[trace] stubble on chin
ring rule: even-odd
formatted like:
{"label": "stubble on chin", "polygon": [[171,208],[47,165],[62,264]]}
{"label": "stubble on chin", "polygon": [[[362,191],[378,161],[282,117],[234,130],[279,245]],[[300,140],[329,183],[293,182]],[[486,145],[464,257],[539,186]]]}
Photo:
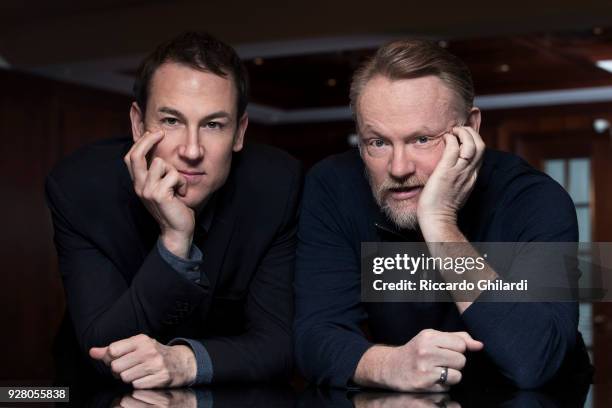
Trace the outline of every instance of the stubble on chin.
{"label": "stubble on chin", "polygon": [[418,185],[423,185],[428,181],[424,178],[415,175],[407,179],[402,183],[393,181],[387,178],[381,183],[376,185],[372,177],[366,168],[365,172],[373,195],[377,204],[389,220],[397,227],[404,230],[415,230],[419,228],[416,207],[413,200],[395,200],[390,196],[389,189],[394,188]]}

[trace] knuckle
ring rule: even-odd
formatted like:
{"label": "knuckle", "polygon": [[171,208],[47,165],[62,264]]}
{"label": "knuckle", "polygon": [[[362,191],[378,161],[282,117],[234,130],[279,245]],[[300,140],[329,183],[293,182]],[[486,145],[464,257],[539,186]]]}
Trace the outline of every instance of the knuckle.
{"label": "knuckle", "polygon": [[129,377],[127,373],[127,371],[124,371],[119,374],[119,375],[122,381],[125,383],[129,382]]}
{"label": "knuckle", "polygon": [[429,351],[426,346],[421,345],[420,346],[416,348],[416,354],[417,358],[423,358],[428,356],[429,355]]}
{"label": "knuckle", "polygon": [[108,348],[108,353],[110,357],[114,358],[118,357],[118,351],[116,346],[114,345],[110,345]]}
{"label": "knuckle", "polygon": [[416,370],[418,374],[422,375],[426,374],[429,370],[427,365],[422,363],[417,363]]}
{"label": "knuckle", "polygon": [[153,359],[152,361],[154,366],[159,369],[165,370],[165,366],[164,361],[161,355],[157,354],[153,357]]}
{"label": "knuckle", "polygon": [[161,167],[164,163],[164,160],[159,157],[155,157],[152,161],[151,163],[151,167],[153,166],[157,167]]}

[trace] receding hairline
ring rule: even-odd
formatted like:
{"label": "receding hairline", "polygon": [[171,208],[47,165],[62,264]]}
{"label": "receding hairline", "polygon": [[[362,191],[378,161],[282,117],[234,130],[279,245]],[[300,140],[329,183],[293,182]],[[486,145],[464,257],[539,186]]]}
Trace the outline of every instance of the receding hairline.
{"label": "receding hairline", "polygon": [[434,74],[423,75],[411,77],[393,77],[383,72],[377,72],[367,79],[366,81],[362,82],[356,96],[356,100],[350,102],[353,116],[356,122],[358,118],[359,103],[363,97],[364,91],[368,85],[374,80],[379,79],[384,79],[391,83],[393,82],[417,80],[427,78],[434,78],[446,89],[447,89],[454,100],[451,105],[458,115],[469,113],[473,106],[467,107],[463,98],[456,90],[438,75]]}

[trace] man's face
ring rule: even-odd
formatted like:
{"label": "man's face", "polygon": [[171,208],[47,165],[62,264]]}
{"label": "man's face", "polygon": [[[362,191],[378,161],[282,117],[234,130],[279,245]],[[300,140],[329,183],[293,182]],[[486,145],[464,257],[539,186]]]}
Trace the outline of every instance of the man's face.
{"label": "man's face", "polygon": [[441,158],[445,145],[442,135],[457,125],[462,125],[458,107],[458,97],[439,78],[432,76],[412,79],[392,80],[383,76],[375,76],[365,86],[358,100],[356,108],[357,123],[360,135],[360,149],[374,197],[387,216],[400,228],[415,229],[418,224],[416,215],[417,205],[421,191]]}
{"label": "man's face", "polygon": [[212,193],[222,186],[226,180],[231,166],[232,152],[241,150],[248,120],[245,114],[242,118],[237,118],[237,91],[231,76],[224,78],[214,74],[197,70],[182,64],[168,62],[161,65],[155,72],[151,80],[143,128],[141,115],[136,103],[132,107],[132,125],[135,141],[139,139],[144,131],[163,130],[165,136],[150,152],[149,161],[158,156],[177,169],[187,179],[187,190],[184,197],[177,195],[189,208],[198,209]]}

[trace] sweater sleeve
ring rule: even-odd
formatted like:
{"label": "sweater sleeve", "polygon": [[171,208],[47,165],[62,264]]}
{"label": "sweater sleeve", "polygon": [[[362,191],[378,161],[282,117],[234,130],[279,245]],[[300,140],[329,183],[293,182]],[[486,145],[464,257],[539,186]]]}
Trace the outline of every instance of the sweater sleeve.
{"label": "sweater sleeve", "polygon": [[[484,342],[486,352],[507,378],[520,388],[537,388],[553,378],[563,362],[567,353],[573,349],[576,343],[578,319],[578,304],[574,302],[486,302],[486,293],[461,315],[472,336]],[[576,242],[578,238],[576,215],[574,205],[565,191],[555,183],[547,179],[542,182],[529,185],[516,192],[513,197],[501,205],[499,216],[505,221],[504,227],[507,232],[507,241],[522,242]],[[550,265],[541,265],[550,271]],[[558,273],[563,273],[561,264]],[[535,254],[525,254],[533,258]]]}
{"label": "sweater sleeve", "polygon": [[366,319],[366,313],[360,302],[360,288],[359,255],[351,245],[343,228],[347,224],[339,222],[338,194],[338,186],[332,186],[329,178],[320,178],[316,167],[308,176],[306,180],[299,224],[295,287],[296,300],[295,341],[296,364],[308,380],[316,383],[342,387],[347,386],[362,356],[371,345],[360,329],[360,324]]}

